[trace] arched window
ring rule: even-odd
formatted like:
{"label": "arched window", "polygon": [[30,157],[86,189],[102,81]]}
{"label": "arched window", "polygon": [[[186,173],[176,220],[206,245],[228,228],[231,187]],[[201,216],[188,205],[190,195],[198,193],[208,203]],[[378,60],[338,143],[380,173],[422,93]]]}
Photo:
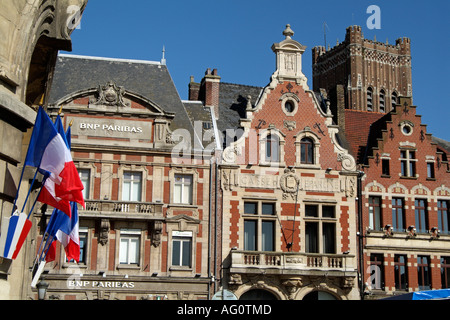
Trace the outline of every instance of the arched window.
{"label": "arched window", "polygon": [[267,162],[279,162],[280,160],[280,144],[278,136],[270,134],[266,137],[266,143],[265,141],[266,147],[266,155],[265,157]]}
{"label": "arched window", "polygon": [[304,164],[314,164],[314,142],[309,138],[303,138],[300,143],[301,147],[301,163]]}
{"label": "arched window", "polygon": [[370,87],[368,87],[367,92],[367,111],[373,111],[373,89]]}
{"label": "arched window", "polygon": [[385,91],[383,90],[382,90],[380,92],[379,101],[380,99],[379,104],[379,111],[384,113],[385,111],[386,113],[385,95]]}
{"label": "arched window", "polygon": [[398,102],[398,96],[396,92],[394,91],[392,94],[391,99],[392,109],[393,111],[395,107]]}

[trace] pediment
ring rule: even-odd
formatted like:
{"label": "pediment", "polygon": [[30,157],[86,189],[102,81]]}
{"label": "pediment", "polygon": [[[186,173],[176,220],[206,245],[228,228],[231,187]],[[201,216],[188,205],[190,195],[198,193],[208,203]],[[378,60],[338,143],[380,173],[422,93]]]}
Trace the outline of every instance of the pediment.
{"label": "pediment", "polygon": [[128,90],[111,81],[103,85],[100,85],[95,88],[91,88],[77,91],[66,96],[60,99],[55,103],[55,107],[63,109],[77,109],[77,113],[89,112],[90,113],[125,113],[129,115],[143,116],[166,117],[172,118],[176,115],[172,113],[164,111],[159,105],[147,98],[137,93]]}

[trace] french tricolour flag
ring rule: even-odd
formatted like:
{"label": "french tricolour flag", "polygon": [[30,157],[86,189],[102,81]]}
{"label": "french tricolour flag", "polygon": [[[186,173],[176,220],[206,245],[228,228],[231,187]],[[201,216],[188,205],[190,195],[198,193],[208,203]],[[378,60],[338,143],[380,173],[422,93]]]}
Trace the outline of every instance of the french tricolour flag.
{"label": "french tricolour flag", "polygon": [[77,170],[73,162],[70,151],[67,146],[65,139],[56,129],[51,120],[43,109],[40,106],[37,116],[24,165],[36,167],[46,176],[45,182],[39,195],[38,200],[62,211],[71,217],[71,207],[70,202],[76,202],[85,207],[82,193],[83,187]]}
{"label": "french tricolour flag", "polygon": [[[77,202],[71,202],[71,215],[70,217],[63,212],[55,208],[52,214],[46,231],[49,237],[50,244],[45,257],[47,262],[53,261],[55,259],[56,251],[56,244],[55,239],[59,241],[63,246],[66,252],[66,256],[69,261],[73,259],[78,263],[80,256],[79,225]],[[70,127],[65,134],[61,119],[58,114],[55,124],[56,129],[64,139],[66,146],[70,151],[71,134]]]}
{"label": "french tricolour flag", "polygon": [[46,261],[49,262],[55,260],[56,246],[54,239],[58,240],[64,247],[68,261],[74,259],[78,264],[80,257],[79,223],[77,205],[78,203],[72,202],[71,211],[71,216],[70,218],[64,213],[57,209],[54,209],[49,223],[47,232],[49,237],[51,237],[50,247],[46,254]]}
{"label": "french tricolour flag", "polygon": [[30,230],[32,225],[31,221],[27,219],[27,214],[16,212],[11,216],[2,218],[1,226],[0,249],[0,256],[9,259],[15,260]]}

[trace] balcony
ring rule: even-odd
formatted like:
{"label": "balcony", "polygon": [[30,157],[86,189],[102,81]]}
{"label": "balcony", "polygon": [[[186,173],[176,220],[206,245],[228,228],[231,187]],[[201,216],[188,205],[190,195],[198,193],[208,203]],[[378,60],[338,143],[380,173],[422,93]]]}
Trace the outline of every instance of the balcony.
{"label": "balcony", "polygon": [[138,202],[122,201],[100,200],[85,200],[85,209],[80,209],[79,212],[81,217],[104,217],[124,219],[143,220],[159,220],[163,219],[163,215],[162,211],[163,203]]}
{"label": "balcony", "polygon": [[333,254],[297,253],[289,252],[285,253],[279,252],[259,252],[251,251],[231,250],[231,272],[236,273],[259,273],[263,272],[267,274],[273,274],[312,275],[314,274],[319,275],[325,272],[336,276],[343,275],[351,276],[352,272],[356,274],[357,265],[355,255]]}

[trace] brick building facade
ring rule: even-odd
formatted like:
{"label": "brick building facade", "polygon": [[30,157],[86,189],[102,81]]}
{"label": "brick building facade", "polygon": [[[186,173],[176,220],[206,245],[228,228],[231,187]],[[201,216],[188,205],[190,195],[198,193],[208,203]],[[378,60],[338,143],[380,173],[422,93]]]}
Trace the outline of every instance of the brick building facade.
{"label": "brick building facade", "polygon": [[301,60],[305,47],[292,39],[293,33],[289,25],[284,32],[286,39],[271,46],[276,56],[277,68],[269,85],[263,88],[236,85],[219,82],[216,87],[218,93],[210,93],[205,85],[208,81],[209,71],[199,85],[190,80],[191,98],[206,101],[207,96],[219,96],[217,121],[218,131],[222,133],[223,154],[220,166],[221,191],[219,200],[223,219],[221,227],[222,239],[221,265],[222,286],[236,295],[240,299],[358,299],[355,201],[356,195],[356,168],[354,159],[338,142],[338,129],[332,122],[332,116],[324,101],[309,89],[301,69]]}
{"label": "brick building facade", "polygon": [[434,137],[426,131],[426,125],[422,123],[418,108],[412,104],[410,40],[406,38],[398,39],[395,45],[391,45],[364,39],[360,27],[352,26],[347,29],[346,40],[330,50],[319,47],[313,49],[314,88],[331,102],[334,118],[344,134],[348,149],[355,158],[361,173],[361,200],[358,217],[360,253],[360,273],[364,275],[360,285],[362,298],[377,298],[419,290],[449,288],[449,264],[449,191],[448,142]]}
{"label": "brick building facade", "polygon": [[[47,296],[52,299],[90,299],[151,300],[210,299],[213,290],[211,260],[214,239],[210,239],[211,197],[214,193],[211,160],[213,149],[207,149],[208,141],[199,145],[195,142],[203,133],[195,132],[191,116],[211,122],[211,113],[201,105],[189,104],[185,106],[179,98],[166,65],[159,62],[126,60],[66,55],[59,55],[56,66],[54,85],[51,92],[48,113],[52,118],[60,113],[66,128],[71,124],[73,158],[84,186],[86,208],[79,208],[81,251],[81,260],[79,264],[67,261],[63,249],[58,243],[56,261],[46,264],[44,276],[49,285]],[[40,242],[51,212],[43,209],[35,217],[38,229],[36,249]]]}

